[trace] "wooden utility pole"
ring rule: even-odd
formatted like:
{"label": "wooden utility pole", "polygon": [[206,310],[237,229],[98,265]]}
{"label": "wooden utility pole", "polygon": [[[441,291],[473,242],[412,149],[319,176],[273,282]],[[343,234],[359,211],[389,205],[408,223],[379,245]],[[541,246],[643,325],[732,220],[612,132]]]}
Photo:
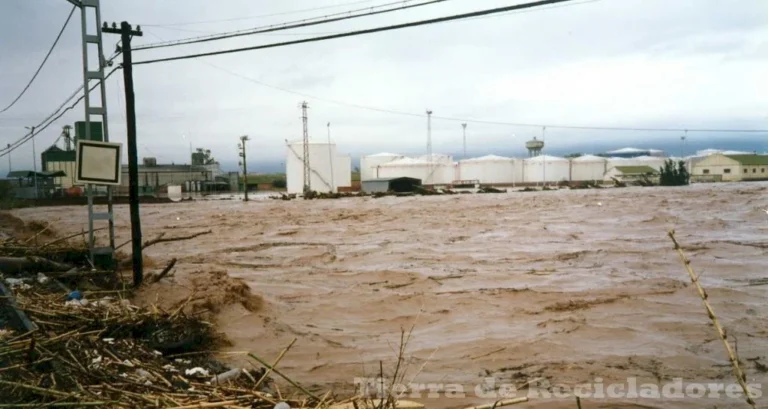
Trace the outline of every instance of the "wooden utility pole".
{"label": "wooden utility pole", "polygon": [[142,238],[139,205],[138,176],[138,160],[136,132],[135,99],[132,72],[132,57],[131,40],[133,36],[143,36],[139,25],[135,31],[128,22],[123,21],[118,29],[114,22],[110,29],[105,22],[102,32],[121,35],[121,43],[123,59],[123,70],[126,106],[127,137],[129,169],[129,198],[132,240],[133,277],[135,287],[140,286],[143,280]]}
{"label": "wooden utility pole", "polygon": [[246,143],[250,138],[246,135],[240,137],[241,143],[238,145],[241,151],[240,155],[242,158],[242,162],[244,178],[244,201],[248,202],[248,181],[247,164],[246,147]]}

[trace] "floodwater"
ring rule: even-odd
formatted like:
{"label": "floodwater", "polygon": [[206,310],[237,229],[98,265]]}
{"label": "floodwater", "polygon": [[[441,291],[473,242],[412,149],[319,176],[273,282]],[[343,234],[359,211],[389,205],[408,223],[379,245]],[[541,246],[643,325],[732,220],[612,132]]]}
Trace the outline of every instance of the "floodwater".
{"label": "floodwater", "polygon": [[[475,397],[475,386],[490,376],[499,384],[515,384],[518,396],[526,396],[525,383],[541,377],[552,384],[627,383],[666,385],[681,377],[684,383],[735,384],[726,353],[666,232],[673,228],[709,296],[710,303],[738,350],[749,384],[765,385],[768,378],[768,305],[765,298],[768,287],[768,183],[742,184],[696,185],[683,188],[640,188],[424,197],[359,198],[316,201],[215,201],[143,206],[141,210],[145,240],[164,232],[167,238],[212,229],[212,233],[189,241],[158,244],[145,251],[157,271],[173,256],[179,259],[174,279],[164,280],[143,296],[145,302],[180,302],[191,292],[208,298],[206,306],[218,312],[216,322],[233,343],[226,351],[253,351],[270,362],[295,338],[299,339],[278,365],[283,372],[321,394],[330,387],[349,391],[355,377],[377,377],[382,361],[386,377],[392,374],[403,329],[411,333],[405,352],[408,382],[463,385],[466,398],[451,398],[438,388],[438,399],[420,399],[433,409],[493,402],[491,395]],[[724,397],[696,399],[695,394],[682,398],[593,397],[583,399],[584,408],[611,407],[638,408],[747,407],[743,400]],[[59,234],[78,232],[86,226],[86,207],[22,209],[13,213],[22,218],[54,221]],[[541,389],[524,408],[576,407],[572,397],[548,397]],[[127,206],[117,207],[118,244],[130,238]],[[241,289],[227,275],[263,297],[263,304],[243,301]],[[247,361],[245,355],[234,353],[223,356],[235,364]]]}

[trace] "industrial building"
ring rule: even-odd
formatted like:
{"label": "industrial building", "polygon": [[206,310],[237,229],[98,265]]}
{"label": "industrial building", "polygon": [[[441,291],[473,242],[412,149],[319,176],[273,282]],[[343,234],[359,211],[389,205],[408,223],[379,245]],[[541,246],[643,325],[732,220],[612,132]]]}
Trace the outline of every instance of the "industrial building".
{"label": "industrial building", "polygon": [[[138,166],[138,182],[140,191],[145,194],[152,194],[170,185],[181,185],[183,190],[188,192],[197,191],[228,190],[229,186],[229,180],[222,177],[223,173],[219,168],[218,164],[193,166],[185,164],[158,164],[154,157],[143,158],[143,163]],[[117,187],[116,192],[119,195],[127,194],[129,186],[129,169],[127,165],[122,165],[121,185]]]}
{"label": "industrial building", "polygon": [[691,174],[692,180],[698,182],[730,182],[754,180],[768,180],[768,155],[745,154],[731,155],[726,155],[719,153],[709,155],[705,158],[698,161],[693,164]]}
{"label": "industrial building", "polygon": [[[307,145],[308,154],[307,158],[309,166],[309,176],[308,185],[310,190],[318,192],[338,192],[339,187],[351,187],[351,157],[347,155],[339,155],[336,150],[336,145],[323,142],[310,141]],[[286,174],[287,193],[302,193],[305,187],[304,172],[305,161],[304,156],[304,144],[302,140],[287,143]]]}

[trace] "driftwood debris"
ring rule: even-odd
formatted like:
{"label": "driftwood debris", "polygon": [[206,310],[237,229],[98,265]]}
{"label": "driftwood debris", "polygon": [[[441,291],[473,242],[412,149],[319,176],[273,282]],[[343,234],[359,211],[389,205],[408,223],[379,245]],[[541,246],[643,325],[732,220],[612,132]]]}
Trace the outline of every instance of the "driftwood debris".
{"label": "driftwood debris", "polygon": [[27,257],[0,257],[0,273],[11,274],[18,274],[24,272],[30,273],[45,272],[60,272],[72,269],[71,265],[55,262],[41,257],[33,256]]}
{"label": "driftwood debris", "polygon": [[142,250],[148,247],[159,243],[176,241],[189,240],[203,235],[212,233],[212,230],[206,230],[208,231],[199,232],[184,236],[171,237],[165,238],[163,233],[154,239],[145,242],[142,246]]}
{"label": "driftwood debris", "polygon": [[151,282],[156,283],[166,276],[176,264],[177,260],[176,258],[173,258],[169,263],[156,277],[152,278]]}

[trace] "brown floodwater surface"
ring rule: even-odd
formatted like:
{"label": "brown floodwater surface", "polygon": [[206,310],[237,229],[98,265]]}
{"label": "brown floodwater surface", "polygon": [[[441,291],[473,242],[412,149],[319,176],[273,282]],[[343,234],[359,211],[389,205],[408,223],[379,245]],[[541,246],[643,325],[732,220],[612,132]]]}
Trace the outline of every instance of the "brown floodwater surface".
{"label": "brown floodwater surface", "polygon": [[[166,232],[167,237],[211,229],[212,233],[189,241],[158,244],[145,251],[158,270],[172,257],[179,258],[176,275],[146,300],[184,299],[182,283],[197,277],[194,286],[218,295],[211,305],[241,300],[240,290],[219,280],[223,273],[243,280],[264,303],[235,303],[218,311],[217,324],[233,343],[226,351],[253,351],[271,362],[294,337],[299,339],[278,367],[294,379],[319,391],[333,387],[348,391],[356,377],[378,376],[380,360],[389,374],[396,359],[402,329],[413,328],[406,352],[408,372],[405,381],[464,385],[467,398],[422,399],[433,409],[494,401],[475,396],[475,386],[488,377],[520,387],[536,378],[571,386],[584,382],[623,383],[629,378],[661,386],[681,377],[686,382],[734,384],[728,357],[666,233],[673,228],[709,294],[709,300],[739,351],[749,383],[765,385],[768,353],[768,276],[768,183],[696,185],[682,188],[638,188],[451,196],[364,198],[311,201],[203,201],[141,206],[144,239]],[[644,399],[632,397],[619,399],[583,399],[584,408],[609,407],[639,408],[746,407],[742,399]],[[75,233],[87,226],[86,207],[20,209],[13,213],[22,218],[52,221],[59,234]],[[118,244],[130,238],[128,208],[115,206]],[[516,407],[576,407],[573,398],[541,398]],[[244,355],[221,355],[235,365],[248,361]]]}

